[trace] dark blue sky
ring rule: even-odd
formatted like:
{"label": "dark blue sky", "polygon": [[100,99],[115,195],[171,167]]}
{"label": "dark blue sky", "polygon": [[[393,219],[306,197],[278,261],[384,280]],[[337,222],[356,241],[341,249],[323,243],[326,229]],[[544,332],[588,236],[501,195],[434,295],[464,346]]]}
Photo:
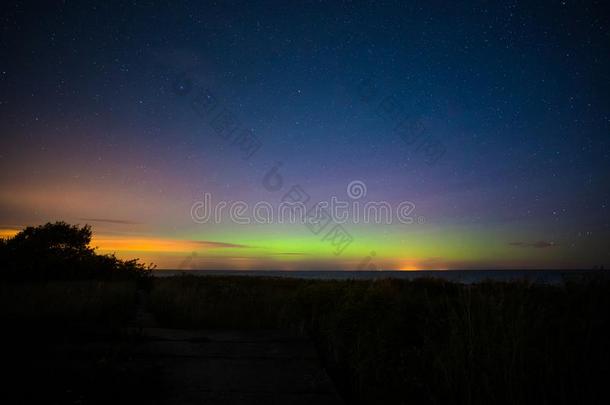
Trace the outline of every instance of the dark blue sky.
{"label": "dark blue sky", "polygon": [[[610,260],[605,241],[609,235],[610,34],[607,11],[602,2],[545,1],[541,2],[357,2],[182,2],[175,4],[112,1],[94,5],[83,2],[15,3],[2,5],[2,48],[0,88],[0,186],[0,226],[9,229],[54,219],[106,218],[135,223],[130,229],[100,223],[102,233],[181,240],[251,241],[263,233],[265,250],[248,252],[248,260],[268,267],[278,240],[321,263],[329,260],[296,230],[270,225],[266,229],[229,226],[201,227],[189,218],[189,207],[204,191],[213,192],[216,199],[275,202],[281,197],[261,187],[261,178],[279,161],[287,182],[300,184],[317,200],[345,194],[345,186],[353,180],[365,182],[370,199],[392,202],[413,201],[425,222],[416,229],[396,226],[372,225],[351,227],[356,244],[343,261],[354,261],[376,248],[383,266],[404,268],[437,267],[590,267]],[[189,103],[203,88],[245,129],[252,130],[262,147],[246,159],[240,147],[219,137],[210,118],[194,112]],[[170,267],[180,251],[162,254],[150,249],[150,256]],[[176,80],[185,80],[193,87],[177,93]],[[219,264],[203,261],[201,267]]]}

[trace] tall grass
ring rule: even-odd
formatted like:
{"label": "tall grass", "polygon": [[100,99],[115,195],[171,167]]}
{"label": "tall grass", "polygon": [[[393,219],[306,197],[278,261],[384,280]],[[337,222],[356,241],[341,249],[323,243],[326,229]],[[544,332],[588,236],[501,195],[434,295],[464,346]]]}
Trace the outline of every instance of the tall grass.
{"label": "tall grass", "polygon": [[70,330],[83,326],[116,327],[124,326],[134,313],[136,302],[136,282],[62,281],[33,284],[0,283],[0,319],[4,325],[13,327],[30,328],[52,331]]}
{"label": "tall grass", "polygon": [[524,404],[601,403],[610,397],[604,383],[609,379],[610,305],[610,286],[607,281],[550,286],[513,282],[509,283],[489,282],[472,285],[463,285],[434,280],[323,281],[226,277],[177,277],[156,281],[151,297],[153,310],[162,324],[174,327],[203,328],[255,328],[288,327],[312,337],[316,343],[327,368],[350,402],[373,403],[474,404]]}
{"label": "tall grass", "polygon": [[4,370],[2,394],[3,403],[18,404],[130,404],[142,402],[150,403],[158,392],[155,377],[158,373],[152,366],[133,363],[132,356],[133,339],[125,331],[123,327],[129,325],[136,308],[136,284],[131,282],[112,282],[80,281],[76,282],[52,282],[40,284],[0,284],[0,320],[2,327],[0,338],[0,356]]}
{"label": "tall grass", "polygon": [[229,328],[233,329],[274,328],[285,326],[290,316],[287,312],[292,310],[291,304],[300,281],[271,278],[245,278],[225,277],[203,278],[186,276],[154,280],[154,287],[151,292],[150,308],[159,322],[167,327],[188,328]]}

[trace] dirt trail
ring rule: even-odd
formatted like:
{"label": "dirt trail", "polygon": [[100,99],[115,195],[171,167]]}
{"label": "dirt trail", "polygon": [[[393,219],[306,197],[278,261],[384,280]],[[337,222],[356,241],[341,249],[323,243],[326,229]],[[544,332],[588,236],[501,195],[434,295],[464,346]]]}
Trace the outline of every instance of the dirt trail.
{"label": "dirt trail", "polygon": [[146,364],[154,364],[164,394],[159,403],[166,404],[338,404],[342,402],[329,378],[320,365],[312,343],[308,340],[285,331],[199,331],[158,328],[153,315],[146,308],[147,294],[140,294],[138,298],[139,303],[133,331],[138,337],[133,358]]}
{"label": "dirt trail", "polygon": [[314,349],[309,341],[281,331],[193,331],[153,328],[145,328],[141,330],[142,343],[137,346],[137,358],[154,360],[164,394],[163,404],[307,404],[337,404],[342,403],[330,380],[319,364]]}

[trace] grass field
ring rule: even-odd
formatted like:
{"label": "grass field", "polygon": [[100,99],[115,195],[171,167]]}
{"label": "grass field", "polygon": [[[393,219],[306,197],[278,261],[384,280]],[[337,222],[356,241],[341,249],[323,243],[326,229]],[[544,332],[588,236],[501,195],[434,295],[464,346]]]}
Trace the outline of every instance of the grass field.
{"label": "grass field", "polygon": [[[317,346],[322,362],[349,403],[489,404],[544,404],[603,403],[610,398],[605,384],[610,376],[610,284],[606,279],[555,286],[491,282],[463,285],[434,280],[333,281],[237,277],[180,277],[154,279],[149,287],[148,307],[162,327],[202,329],[260,329],[287,328],[311,337]],[[136,307],[136,285],[132,283],[108,282],[80,282],[39,285],[0,285],[0,316],[10,332],[32,336],[35,329],[45,331],[28,340],[32,346],[51,336],[69,337],[90,326],[120,335],[121,327],[129,324]],[[141,377],[124,379],[139,384]]]}

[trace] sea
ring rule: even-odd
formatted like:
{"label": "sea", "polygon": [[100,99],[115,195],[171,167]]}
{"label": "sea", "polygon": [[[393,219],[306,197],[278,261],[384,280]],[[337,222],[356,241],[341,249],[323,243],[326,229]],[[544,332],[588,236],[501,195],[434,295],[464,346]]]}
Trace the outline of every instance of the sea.
{"label": "sea", "polygon": [[412,280],[424,278],[433,278],[468,284],[490,280],[495,281],[523,281],[544,284],[562,284],[568,281],[576,281],[588,279],[595,277],[606,277],[610,276],[610,271],[590,270],[433,270],[411,271],[333,271],[329,270],[319,271],[312,270],[308,271],[253,270],[244,271],[232,270],[155,270],[154,275],[158,277],[165,277],[181,275],[208,276],[237,276],[260,277],[283,277],[288,278],[334,280],[369,280],[390,278]]}

